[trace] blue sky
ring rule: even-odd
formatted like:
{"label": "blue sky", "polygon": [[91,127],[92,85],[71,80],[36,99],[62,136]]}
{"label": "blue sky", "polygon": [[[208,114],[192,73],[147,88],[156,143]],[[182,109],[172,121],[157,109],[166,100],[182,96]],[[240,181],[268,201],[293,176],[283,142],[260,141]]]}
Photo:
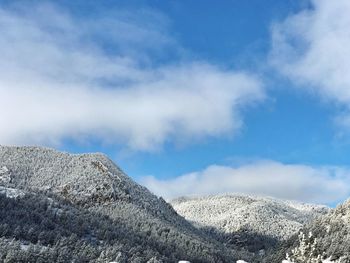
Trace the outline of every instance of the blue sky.
{"label": "blue sky", "polygon": [[0,47],[3,58],[0,64],[0,95],[3,99],[0,120],[7,129],[0,133],[0,144],[39,144],[77,153],[97,151],[106,153],[128,174],[157,194],[170,198],[182,195],[234,192],[267,195],[304,201],[334,204],[347,198],[350,193],[350,169],[348,163],[350,150],[349,127],[350,80],[347,73],[350,63],[350,53],[345,47],[350,43],[350,19],[346,18],[350,7],[346,0],[282,1],[273,0],[231,1],[151,1],[0,1],[0,32],[3,36]]}

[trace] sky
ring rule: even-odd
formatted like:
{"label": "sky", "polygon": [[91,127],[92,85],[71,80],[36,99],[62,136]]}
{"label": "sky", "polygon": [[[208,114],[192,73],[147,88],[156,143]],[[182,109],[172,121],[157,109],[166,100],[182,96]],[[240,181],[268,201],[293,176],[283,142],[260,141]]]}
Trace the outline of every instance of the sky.
{"label": "sky", "polygon": [[350,197],[350,73],[350,2],[346,0],[288,0],[244,1],[234,0],[210,1],[178,0],[102,1],[82,0],[40,1],[0,0],[0,145],[40,145],[75,153],[104,152],[132,178],[168,200],[179,196],[236,193],[274,196],[278,198],[334,205]]}

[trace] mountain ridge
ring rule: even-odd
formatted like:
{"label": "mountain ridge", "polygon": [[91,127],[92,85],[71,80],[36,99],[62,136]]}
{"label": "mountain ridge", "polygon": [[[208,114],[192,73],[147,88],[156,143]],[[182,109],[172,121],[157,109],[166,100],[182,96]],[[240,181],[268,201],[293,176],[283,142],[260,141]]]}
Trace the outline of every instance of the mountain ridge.
{"label": "mountain ridge", "polygon": [[[111,261],[115,260],[119,251],[124,259],[119,262],[145,262],[150,260],[162,262],[172,262],[182,259],[187,259],[193,262],[230,262],[236,258],[237,254],[228,250],[221,244],[204,233],[198,230],[176,213],[172,207],[161,198],[154,195],[146,188],[136,183],[128,176],[104,154],[75,154],[63,153],[50,148],[32,147],[17,147],[0,146],[0,186],[5,189],[13,189],[24,192],[26,195],[13,198],[2,195],[4,206],[0,207],[2,215],[11,214],[15,217],[22,213],[28,221],[23,221],[19,218],[14,221],[8,216],[0,217],[0,237],[7,238],[15,237],[18,242],[28,242],[34,246],[45,244],[53,248],[49,257],[54,257],[60,249],[57,244],[65,243],[61,239],[69,238],[77,246],[85,245],[90,252],[90,258],[86,262],[95,262],[107,258]],[[87,258],[74,248],[70,248],[66,256],[72,260],[75,254]],[[52,215],[50,198],[58,205],[54,210],[63,211],[60,216]],[[10,253],[0,250],[0,256],[7,258]],[[85,217],[90,226],[83,223],[79,226],[79,222]],[[63,219],[69,221],[68,226],[61,225]],[[69,224],[72,224],[81,231],[77,232]],[[32,233],[36,228],[40,233]],[[44,225],[52,226],[52,230]],[[43,214],[50,219],[44,219]],[[53,238],[51,233],[57,233]],[[12,249],[18,252],[18,247]],[[35,200],[33,204],[29,200]]]}
{"label": "mountain ridge", "polygon": [[[170,202],[178,213],[182,215],[190,221],[203,226],[212,226],[218,228],[225,232],[230,232],[239,230],[242,220],[236,217],[236,220],[230,220],[233,224],[228,226],[227,222],[230,217],[235,217],[235,213],[242,215],[242,213],[252,212],[253,209],[258,209],[262,206],[270,207],[281,210],[281,212],[276,211],[276,215],[283,215],[287,220],[296,221],[301,225],[312,219],[315,214],[327,214],[331,209],[324,205],[319,205],[275,198],[271,197],[245,194],[220,194],[218,195],[212,195],[192,197],[182,197],[174,199]],[[288,233],[271,233],[271,235],[281,238]],[[203,214],[214,214],[216,215],[207,219]],[[287,208],[291,210],[291,214],[285,213]],[[248,206],[250,211],[241,211],[247,208]],[[265,220],[270,223],[271,225],[271,220]],[[264,223],[262,219],[260,223]],[[291,232],[294,233],[293,229]]]}
{"label": "mountain ridge", "polygon": [[[305,243],[317,248],[313,253],[324,252],[324,256],[335,262],[348,263],[349,256],[346,250],[350,245],[349,236],[350,200],[333,210],[323,206],[252,195],[228,194],[213,196],[178,198],[168,203],[162,198],[155,196],[147,188],[136,183],[103,153],[72,154],[35,146],[0,146],[0,262],[73,262],[163,263],[187,260],[192,263],[201,262],[237,262],[261,263],[282,262],[286,257],[287,252],[296,263],[315,262],[312,256],[301,258],[292,251],[307,251],[302,247]],[[312,238],[302,235],[298,235],[298,231],[314,233]],[[313,236],[321,241],[315,245]]]}
{"label": "mountain ridge", "polygon": [[309,204],[305,203],[287,200],[283,200],[270,197],[263,197],[255,195],[239,194],[222,194],[220,195],[211,195],[198,197],[184,197],[175,199],[170,202],[176,211],[195,226],[214,237],[219,241],[229,246],[236,245],[231,248],[235,248],[238,244],[254,254],[254,261],[248,262],[262,262],[265,256],[268,254],[274,253],[274,249],[282,242],[287,240],[300,230],[307,223],[314,220],[318,217],[326,214],[330,211],[326,206]]}

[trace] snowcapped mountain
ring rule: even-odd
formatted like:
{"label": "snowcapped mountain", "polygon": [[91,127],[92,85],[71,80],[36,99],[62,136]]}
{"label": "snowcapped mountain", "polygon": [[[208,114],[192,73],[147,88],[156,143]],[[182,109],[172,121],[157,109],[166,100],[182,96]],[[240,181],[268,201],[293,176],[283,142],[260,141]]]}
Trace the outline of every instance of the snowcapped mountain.
{"label": "snowcapped mountain", "polygon": [[324,206],[308,204],[271,198],[245,195],[239,195],[228,194],[214,196],[183,198],[175,199],[171,203],[176,211],[199,228],[216,237],[216,239],[226,244],[231,244],[235,246],[239,244],[250,251],[259,254],[263,257],[267,250],[271,250],[280,242],[289,238],[303,227],[303,225],[328,212],[330,209]]}
{"label": "snowcapped mountain", "polygon": [[146,188],[136,183],[106,156],[102,154],[71,154],[40,147],[10,147],[0,146],[0,262],[146,262],[151,263],[174,262],[254,262],[276,263],[288,260],[298,263],[313,262],[350,262],[350,200],[332,211],[324,206],[314,205],[265,197],[232,194],[201,197],[186,197],[173,200],[170,205],[161,198],[154,195]]}
{"label": "snowcapped mountain", "polygon": [[0,146],[0,153],[0,260],[14,261],[43,258],[43,262],[66,262],[74,260],[76,262],[174,262],[183,259],[193,262],[232,262],[236,257],[235,253],[197,229],[176,213],[170,205],[133,181],[125,173],[103,154],[86,154],[78,155],[59,152],[51,149],[36,147],[8,147]]}
{"label": "snowcapped mountain", "polygon": [[302,227],[306,223],[320,215],[326,214],[330,209],[325,206],[308,204],[285,200],[281,200],[267,197],[261,197],[245,195],[239,195],[225,194],[227,195],[208,196],[204,197],[184,198],[175,199],[171,203],[177,212],[188,220],[192,222],[200,228],[213,227],[224,234],[235,233],[243,230],[268,236],[280,240],[287,239]]}

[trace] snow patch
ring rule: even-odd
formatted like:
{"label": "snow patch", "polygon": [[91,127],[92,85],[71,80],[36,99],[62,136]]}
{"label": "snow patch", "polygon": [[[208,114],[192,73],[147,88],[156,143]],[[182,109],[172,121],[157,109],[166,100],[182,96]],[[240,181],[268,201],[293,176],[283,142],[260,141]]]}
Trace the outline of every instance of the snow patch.
{"label": "snow patch", "polygon": [[0,194],[4,195],[8,198],[13,198],[22,197],[26,194],[22,191],[17,189],[4,187],[2,186],[0,186]]}
{"label": "snow patch", "polygon": [[4,184],[6,185],[10,183],[12,178],[11,179],[11,174],[9,169],[5,166],[4,166],[0,168],[0,184]]}

